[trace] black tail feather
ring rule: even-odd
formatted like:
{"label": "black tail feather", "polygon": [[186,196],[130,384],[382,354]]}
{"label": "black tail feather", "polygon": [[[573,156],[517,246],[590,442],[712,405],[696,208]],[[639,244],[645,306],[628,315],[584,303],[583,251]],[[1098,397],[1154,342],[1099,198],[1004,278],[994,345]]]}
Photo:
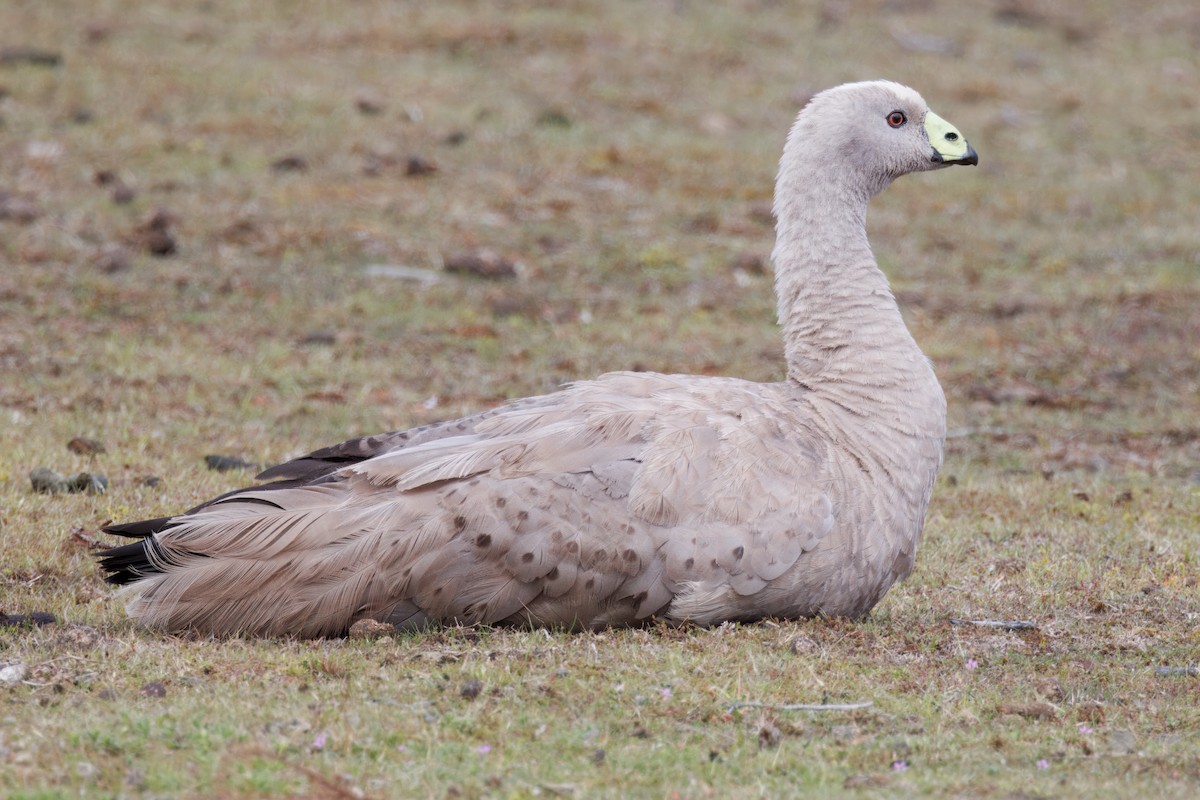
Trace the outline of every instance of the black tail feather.
{"label": "black tail feather", "polygon": [[132,583],[149,575],[158,573],[149,556],[150,549],[154,547],[153,539],[146,538],[136,542],[106,550],[97,555],[101,569],[105,571],[105,581],[111,584],[122,585]]}
{"label": "black tail feather", "polygon": [[[279,506],[265,499],[238,497],[245,489],[229,492],[192,509],[183,515],[108,525],[101,530],[107,533],[140,540],[135,542],[102,551],[97,556],[107,582],[116,585],[125,585],[149,576],[164,572],[155,565],[164,563],[165,558],[159,550],[154,535],[177,525],[179,518],[229,499],[238,499],[242,502],[254,502],[278,508]],[[274,484],[269,484],[259,488],[274,488]]]}
{"label": "black tail feather", "polygon": [[101,569],[106,573],[104,581],[117,585],[125,585],[160,572],[150,554],[157,548],[153,535],[170,527],[171,516],[161,518],[109,525],[103,528],[104,532],[139,540],[134,542],[102,551],[97,555]]}
{"label": "black tail feather", "polygon": [[102,528],[103,532],[130,538],[144,539],[167,528],[172,517],[160,517],[160,518],[117,524],[111,524]]}

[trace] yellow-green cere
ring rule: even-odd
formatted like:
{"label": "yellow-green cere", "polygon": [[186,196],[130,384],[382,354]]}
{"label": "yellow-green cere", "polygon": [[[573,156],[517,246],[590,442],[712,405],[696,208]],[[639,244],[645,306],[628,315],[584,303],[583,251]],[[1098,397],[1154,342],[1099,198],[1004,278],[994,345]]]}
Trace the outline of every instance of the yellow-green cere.
{"label": "yellow-green cere", "polygon": [[951,124],[933,112],[928,110],[923,121],[930,142],[936,152],[946,161],[952,161],[966,157],[968,150],[968,144],[966,138]]}

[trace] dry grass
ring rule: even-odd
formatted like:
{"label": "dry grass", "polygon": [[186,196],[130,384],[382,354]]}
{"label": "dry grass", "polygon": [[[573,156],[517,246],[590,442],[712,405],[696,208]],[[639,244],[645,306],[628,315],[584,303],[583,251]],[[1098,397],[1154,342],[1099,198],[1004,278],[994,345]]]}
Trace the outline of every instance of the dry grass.
{"label": "dry grass", "polygon": [[[1200,791],[1200,698],[1198,616],[1200,420],[1200,185],[1186,165],[1200,162],[1200,12],[1193,3],[944,3],[429,3],[45,3],[17,0],[0,7],[0,47],[35,46],[62,54],[60,66],[0,62],[0,282],[0,610],[54,612],[58,625],[0,631],[0,662],[26,665],[25,681],[0,688],[0,794],[15,796],[393,797],[920,795],[949,797],[1194,796]],[[201,458],[216,451],[268,463],[352,435],[446,417],[614,368],[780,377],[769,276],[734,267],[770,253],[771,228],[762,218],[785,128],[808,93],[845,80],[882,76],[913,84],[978,146],[982,167],[903,180],[872,206],[872,238],[917,337],[934,360],[950,398],[952,437],[917,573],[862,624],[823,621],[572,636],[541,632],[457,631],[370,641],[196,642],[151,635],[130,624],[99,579],[85,542],[104,521],[170,513],[249,480],[248,473],[208,473]],[[439,270],[443,257],[488,248],[519,263],[516,280],[449,276],[432,285],[369,275],[370,263]],[[26,474],[37,466],[105,472],[113,484],[105,496],[31,494]],[[731,708],[735,700],[782,704],[827,701],[874,704],[839,714]],[[170,212],[177,253],[149,255],[146,222],[158,207]],[[948,618],[1034,619],[1038,630],[1024,633],[951,625]],[[108,452],[89,457],[64,448],[77,435],[101,439]],[[437,166],[433,174],[408,175],[411,156]],[[135,195],[114,203],[121,182]]]}

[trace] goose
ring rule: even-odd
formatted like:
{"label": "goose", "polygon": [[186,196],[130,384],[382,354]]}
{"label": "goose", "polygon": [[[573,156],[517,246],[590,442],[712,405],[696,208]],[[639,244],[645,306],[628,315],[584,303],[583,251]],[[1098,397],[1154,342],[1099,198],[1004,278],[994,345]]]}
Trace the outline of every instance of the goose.
{"label": "goose", "polygon": [[364,618],[408,630],[447,625],[513,625],[575,630],[650,624],[699,625],[814,616],[862,618],[913,569],[928,504],[942,459],[947,405],[931,365],[913,339],[867,241],[867,201],[903,174],[978,163],[977,153],[957,129],[931,111],[917,91],[890,81],[843,84],[815,95],[799,113],[786,140],[775,188],[775,285],[786,360],[786,379],[765,384],[732,378],[616,371],[467,417],[343,442],[268,469],[257,478],[272,481],[226,494],[176,516],[109,526],[106,531],[136,540],[100,554],[107,581],[126,587],[128,615],[152,629],[216,636],[341,637]]}

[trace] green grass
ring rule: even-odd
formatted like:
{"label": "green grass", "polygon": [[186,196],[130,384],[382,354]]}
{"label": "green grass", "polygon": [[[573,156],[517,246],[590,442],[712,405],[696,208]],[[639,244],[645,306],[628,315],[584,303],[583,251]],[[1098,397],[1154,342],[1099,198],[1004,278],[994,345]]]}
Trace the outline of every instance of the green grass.
{"label": "green grass", "polygon": [[[1200,314],[1200,186],[1186,165],[1200,161],[1200,11],[1191,3],[994,4],[870,3],[574,3],[43,3],[19,0],[0,9],[0,43],[57,50],[61,66],[0,65],[0,189],[37,203],[35,220],[0,220],[0,611],[51,611],[58,625],[0,631],[0,662],[25,665],[25,681],[0,688],[0,794],[12,797],[706,797],[1194,797],[1200,789],[1200,679],[1168,669],[1200,664]],[[935,364],[949,399],[952,432],[916,572],[860,624],[822,620],[677,631],[657,628],[589,634],[459,629],[365,641],[194,641],[151,634],[130,623],[81,542],[107,521],[169,514],[250,480],[204,469],[208,452],[271,463],[350,436],[446,418],[616,368],[777,378],[783,373],[769,276],[735,271],[739,258],[769,255],[773,231],[762,219],[786,129],[805,96],[841,81],[877,77],[911,83],[979,149],[981,167],[903,179],[871,206],[871,238],[916,337]],[[440,270],[443,257],[486,247],[521,264],[517,280],[489,281],[445,274],[435,285],[368,276],[370,263]],[[38,467],[105,472],[112,484],[105,496],[32,494],[27,474]],[[138,228],[160,206],[174,215],[178,253],[157,259],[140,248]],[[949,618],[1033,619],[1038,630],[1021,633],[950,624]],[[960,56],[906,50],[894,33],[952,39]],[[843,713],[732,707],[824,702],[873,704]],[[100,271],[96,255],[116,242],[133,253],[127,270]],[[123,206],[94,177],[109,169],[137,191]],[[101,439],[108,452],[86,457],[64,448],[77,435]],[[437,163],[433,175],[405,176],[411,155]],[[307,171],[278,172],[270,166],[288,155],[304,159]],[[358,111],[361,97],[379,100],[379,114]]]}

